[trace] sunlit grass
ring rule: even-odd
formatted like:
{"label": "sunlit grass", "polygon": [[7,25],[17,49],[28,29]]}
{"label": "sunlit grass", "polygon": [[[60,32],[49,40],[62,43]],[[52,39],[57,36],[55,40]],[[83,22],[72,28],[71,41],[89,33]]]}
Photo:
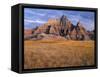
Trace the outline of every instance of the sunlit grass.
{"label": "sunlit grass", "polygon": [[25,44],[24,49],[24,67],[25,69],[40,68],[44,68],[59,67],[63,67],[78,66],[84,66],[93,65],[94,63],[94,41],[67,41],[69,40],[63,41],[59,41],[53,40],[55,41],[48,40],[44,41],[44,40],[33,41],[29,40],[30,41],[25,41],[24,44]]}

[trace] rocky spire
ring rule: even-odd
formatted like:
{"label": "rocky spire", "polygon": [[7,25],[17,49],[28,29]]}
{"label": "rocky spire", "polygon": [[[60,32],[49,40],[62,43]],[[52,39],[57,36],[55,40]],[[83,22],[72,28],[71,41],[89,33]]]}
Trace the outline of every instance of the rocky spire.
{"label": "rocky spire", "polygon": [[81,24],[80,20],[78,21],[76,26],[79,26],[77,27],[81,26]]}
{"label": "rocky spire", "polygon": [[62,26],[66,26],[67,17],[64,15],[62,15],[60,19],[60,23]]}

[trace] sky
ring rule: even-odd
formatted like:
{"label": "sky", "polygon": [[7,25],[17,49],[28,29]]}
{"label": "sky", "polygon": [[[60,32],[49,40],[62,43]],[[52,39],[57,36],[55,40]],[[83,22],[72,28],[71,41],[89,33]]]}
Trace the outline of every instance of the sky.
{"label": "sky", "polygon": [[69,19],[75,26],[79,20],[83,26],[88,30],[93,30],[94,28],[94,12],[85,11],[81,11],[67,10],[61,10],[49,9],[45,9],[31,8],[24,8],[24,29],[31,29],[41,25],[47,22],[49,20],[47,19],[54,18],[59,18],[63,15],[67,16],[68,20]]}

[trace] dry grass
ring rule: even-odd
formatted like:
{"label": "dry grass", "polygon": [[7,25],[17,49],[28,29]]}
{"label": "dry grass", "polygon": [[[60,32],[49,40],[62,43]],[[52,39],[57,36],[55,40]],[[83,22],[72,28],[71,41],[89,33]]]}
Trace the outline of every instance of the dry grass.
{"label": "dry grass", "polygon": [[84,66],[93,65],[94,63],[94,42],[92,41],[50,41],[50,40],[45,41],[39,40],[41,41],[25,41],[24,44],[25,42],[24,51],[24,69],[40,68],[44,68],[57,67],[63,67],[78,66]]}

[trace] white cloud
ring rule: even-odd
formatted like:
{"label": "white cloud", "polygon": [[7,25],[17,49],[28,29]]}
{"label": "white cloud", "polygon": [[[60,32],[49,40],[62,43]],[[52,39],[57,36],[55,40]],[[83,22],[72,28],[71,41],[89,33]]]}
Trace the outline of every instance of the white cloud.
{"label": "white cloud", "polygon": [[25,13],[28,14],[28,13],[34,15],[32,16],[36,15],[41,16],[45,16],[45,14],[41,14],[41,13],[34,11],[36,10],[32,11],[34,10],[27,8],[29,9],[25,9]]}
{"label": "white cloud", "polygon": [[41,16],[45,16],[45,14],[37,13],[37,15]]}
{"label": "white cloud", "polygon": [[33,20],[25,19],[24,18],[24,22],[29,23],[34,23],[34,21]]}
{"label": "white cloud", "polygon": [[41,24],[46,22],[41,20],[36,20],[24,19],[24,22],[29,23],[40,23]]}
{"label": "white cloud", "polygon": [[33,21],[39,23],[45,23],[45,21],[37,20]]}

